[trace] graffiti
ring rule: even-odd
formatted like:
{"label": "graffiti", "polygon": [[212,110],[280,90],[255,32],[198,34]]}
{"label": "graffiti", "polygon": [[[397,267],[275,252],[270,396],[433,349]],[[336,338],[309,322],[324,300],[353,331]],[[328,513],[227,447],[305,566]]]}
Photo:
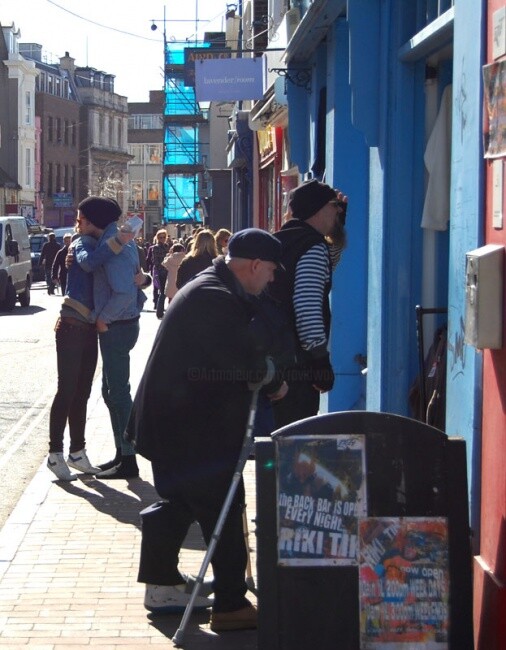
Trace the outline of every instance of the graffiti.
{"label": "graffiti", "polygon": [[[466,77],[465,73],[462,73],[460,86],[456,101],[457,107],[456,105],[457,112],[460,116],[460,131],[461,145],[464,140],[464,133],[466,129],[467,121],[467,102],[466,81]],[[465,68],[465,60],[463,57],[461,68],[463,71]]]}
{"label": "graffiti", "polygon": [[450,339],[448,342],[448,347],[450,359],[450,371],[453,371],[456,366],[460,366],[461,370],[454,376],[461,374],[465,366],[465,354],[464,331],[464,322],[462,316],[460,316],[460,330],[455,333],[453,343]]}

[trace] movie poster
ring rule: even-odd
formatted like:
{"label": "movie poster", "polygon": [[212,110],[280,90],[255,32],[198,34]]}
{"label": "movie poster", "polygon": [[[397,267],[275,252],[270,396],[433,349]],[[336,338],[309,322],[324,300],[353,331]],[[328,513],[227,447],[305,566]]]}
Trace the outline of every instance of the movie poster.
{"label": "movie poster", "polygon": [[441,650],[448,648],[449,610],[448,530],[446,518],[363,518],[359,524],[360,563],[359,568],[360,629],[362,650]]}
{"label": "movie poster", "polygon": [[502,60],[483,67],[483,72],[486,124],[484,136],[484,142],[485,158],[494,158],[506,156],[506,61]]}
{"label": "movie poster", "polygon": [[365,452],[364,435],[337,435],[333,436],[304,436],[277,439],[278,564],[283,566],[358,565],[358,518],[366,515]]}

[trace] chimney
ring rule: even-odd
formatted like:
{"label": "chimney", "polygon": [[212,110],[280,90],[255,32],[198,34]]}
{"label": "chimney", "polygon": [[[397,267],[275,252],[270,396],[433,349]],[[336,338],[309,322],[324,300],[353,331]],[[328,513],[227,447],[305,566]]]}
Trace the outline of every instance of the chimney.
{"label": "chimney", "polygon": [[66,51],[64,57],[60,57],[60,67],[63,69],[68,71],[74,77],[76,67],[75,66],[75,59],[68,54],[70,53]]}

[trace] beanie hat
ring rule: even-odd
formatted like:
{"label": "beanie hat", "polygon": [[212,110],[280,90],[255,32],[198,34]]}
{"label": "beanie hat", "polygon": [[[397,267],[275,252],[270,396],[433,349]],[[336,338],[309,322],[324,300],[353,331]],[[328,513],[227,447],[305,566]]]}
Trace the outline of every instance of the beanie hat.
{"label": "beanie hat", "polygon": [[110,224],[118,220],[122,212],[121,208],[116,200],[108,197],[89,196],[79,203],[78,208],[82,213],[86,219],[99,229],[104,229]]}
{"label": "beanie hat", "polygon": [[315,214],[329,202],[336,199],[336,191],[328,185],[320,182],[315,179],[304,183],[292,190],[289,204],[293,218],[305,221]]}

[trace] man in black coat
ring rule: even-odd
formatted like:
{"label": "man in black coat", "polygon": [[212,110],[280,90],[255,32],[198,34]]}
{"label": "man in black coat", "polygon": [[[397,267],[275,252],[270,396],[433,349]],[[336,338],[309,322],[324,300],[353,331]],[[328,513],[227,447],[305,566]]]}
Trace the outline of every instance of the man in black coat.
{"label": "man in black coat", "polygon": [[[251,385],[262,381],[267,371],[268,337],[258,332],[262,327],[261,301],[257,298],[273,278],[281,256],[281,245],[275,237],[262,230],[246,228],[230,238],[227,258],[220,257],[176,294],[161,324],[135,398],[128,433],[135,439],[136,451],[152,462],[155,488],[164,501],[144,511],[139,581],[146,583],[145,607],[155,612],[182,612],[190,597],[185,592],[185,577],[178,571],[178,555],[188,529],[194,520],[198,521],[208,545],[227,493],[243,442],[252,394]],[[256,611],[246,598],[245,574],[247,557],[242,524],[244,488],[241,484],[231,507],[212,560],[214,577],[211,628],[215,631],[256,628]],[[266,388],[271,399],[279,399],[287,392],[286,384],[276,379]],[[201,596],[194,605],[202,607],[211,604],[207,598]]]}

